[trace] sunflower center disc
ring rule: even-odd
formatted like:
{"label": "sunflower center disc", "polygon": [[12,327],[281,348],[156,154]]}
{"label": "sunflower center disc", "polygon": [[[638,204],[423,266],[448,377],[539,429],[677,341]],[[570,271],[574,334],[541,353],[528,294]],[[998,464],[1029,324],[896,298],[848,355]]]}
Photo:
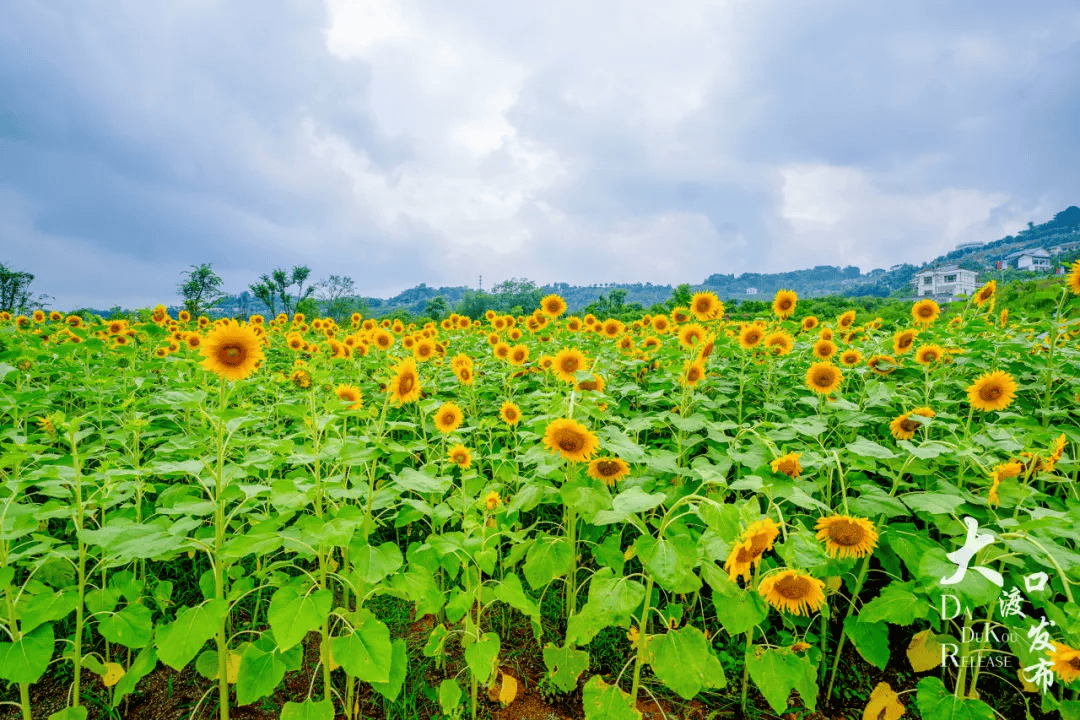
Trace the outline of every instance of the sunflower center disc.
{"label": "sunflower center disc", "polygon": [[233,365],[239,364],[243,358],[243,350],[240,346],[234,345],[228,345],[223,348],[221,354],[222,359],[226,364]]}

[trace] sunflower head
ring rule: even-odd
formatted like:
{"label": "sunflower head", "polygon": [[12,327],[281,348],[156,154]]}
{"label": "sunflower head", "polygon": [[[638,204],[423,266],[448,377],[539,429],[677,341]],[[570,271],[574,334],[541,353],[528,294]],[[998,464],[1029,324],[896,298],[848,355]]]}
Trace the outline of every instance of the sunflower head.
{"label": "sunflower head", "polygon": [[860,351],[856,349],[849,349],[840,354],[840,362],[847,367],[854,367],[858,365],[862,359],[862,355]]}
{"label": "sunflower head", "polygon": [[293,371],[289,378],[297,389],[307,389],[311,387],[312,379],[309,373],[302,368],[298,368]]}
{"label": "sunflower head", "polygon": [[463,420],[463,413],[460,407],[454,402],[447,402],[442,404],[436,412],[434,419],[437,429],[444,434],[449,434],[460,426]]}
{"label": "sunflower head", "polygon": [[745,350],[749,350],[757,346],[764,339],[764,328],[756,323],[746,323],[740,331],[739,336],[739,343],[741,348]]}
{"label": "sunflower head", "polygon": [[393,368],[394,374],[387,387],[391,399],[399,405],[419,399],[421,391],[420,382],[414,358],[407,358]]}
{"label": "sunflower head", "polygon": [[448,456],[451,462],[463,469],[468,469],[471,465],[472,456],[468,448],[459,443],[448,449]]}
{"label": "sunflower head", "polygon": [[540,310],[549,317],[557,318],[567,311],[567,305],[564,299],[556,294],[550,294],[542,299],[540,305]]}
{"label": "sunflower head", "polygon": [[1004,371],[994,371],[983,374],[967,389],[969,401],[974,408],[981,411],[1005,410],[1014,400],[1018,386],[1010,374]]}
{"label": "sunflower head", "polygon": [[599,444],[598,439],[585,426],[571,419],[558,419],[551,422],[547,427],[543,443],[553,452],[558,452],[563,459],[572,462],[588,461],[595,453]]}
{"label": "sunflower head", "polygon": [[500,408],[500,418],[506,423],[512,426],[520,422],[521,418],[520,408],[514,403],[510,401],[505,401]]}
{"label": "sunflower head", "polygon": [[1054,650],[1046,652],[1053,664],[1053,669],[1064,684],[1070,683],[1080,678],[1080,651],[1073,648],[1063,643],[1054,643]]}
{"label": "sunflower head", "polygon": [[363,403],[360,390],[357,386],[345,384],[340,384],[335,389],[335,393],[338,398],[346,402],[350,403],[347,409],[354,410],[363,408]]}
{"label": "sunflower head", "polygon": [[605,458],[597,458],[590,462],[587,473],[589,477],[603,482],[609,486],[614,486],[617,481],[629,474],[629,467],[622,459],[615,457],[607,457]]}
{"label": "sunflower head", "polygon": [[806,383],[808,388],[816,393],[824,395],[831,394],[840,386],[842,379],[842,372],[830,362],[820,362],[812,364],[806,375]]}
{"label": "sunflower head", "polygon": [[927,344],[919,347],[915,355],[916,362],[925,366],[931,366],[937,363],[945,354],[944,350],[941,346],[934,344]]}
{"label": "sunflower head", "polygon": [[837,321],[840,328],[845,329],[849,328],[854,323],[856,316],[856,311],[850,310],[840,316]]}
{"label": "sunflower head", "polygon": [[892,356],[878,354],[871,357],[867,362],[868,367],[877,374],[883,376],[888,375],[895,371],[899,365]]}
{"label": "sunflower head", "polygon": [[773,356],[783,356],[789,354],[793,348],[794,340],[786,331],[781,330],[772,333],[765,337],[764,342],[765,347]]}
{"label": "sunflower head", "polygon": [[812,330],[817,327],[819,323],[818,319],[814,316],[807,316],[802,320],[801,327],[802,331],[808,331]]}
{"label": "sunflower head", "polygon": [[916,302],[912,308],[912,314],[914,321],[923,325],[927,326],[935,321],[940,316],[940,306],[933,300],[929,298],[925,298]]}
{"label": "sunflower head", "polygon": [[872,552],[878,542],[878,534],[873,523],[866,519],[843,515],[819,518],[815,528],[817,532],[817,539],[826,542],[826,549],[832,557],[846,558],[851,557],[860,558]]}
{"label": "sunflower head", "polygon": [[824,582],[809,575],[792,570],[783,570],[762,579],[758,591],[768,603],[779,610],[796,615],[807,615],[819,609],[824,602]]}
{"label": "sunflower head", "polygon": [[705,339],[707,334],[705,330],[702,326],[695,323],[689,323],[679,328],[678,333],[679,345],[685,349],[696,349]]}
{"label": "sunflower head", "polygon": [[724,306],[714,292],[698,292],[692,297],[690,305],[690,310],[699,321],[711,320],[724,315]]}
{"label": "sunflower head", "polygon": [[1072,293],[1080,295],[1080,260],[1077,260],[1072,266],[1067,279],[1067,285]]}
{"label": "sunflower head", "polygon": [[772,305],[773,311],[779,319],[783,320],[788,318],[794,313],[797,302],[797,294],[795,291],[782,289],[777,292]]}
{"label": "sunflower head", "polygon": [[680,378],[680,384],[687,387],[694,387],[705,378],[706,371],[704,362],[700,360],[686,360],[684,364],[683,372]]}
{"label": "sunflower head", "polygon": [[813,352],[814,356],[822,360],[828,360],[837,352],[837,346],[830,340],[820,339],[813,345]]}
{"label": "sunflower head", "polygon": [[916,330],[910,329],[898,332],[894,337],[893,347],[894,351],[897,355],[907,354],[912,349],[914,341],[918,333]]}
{"label": "sunflower head", "polygon": [[771,463],[771,469],[775,472],[781,473],[787,475],[792,478],[797,478],[801,473],[802,469],[799,463],[800,453],[791,452],[773,460]]}
{"label": "sunflower head", "polygon": [[996,280],[991,280],[976,292],[973,299],[977,306],[981,307],[987,302],[993,299],[996,291]]}
{"label": "sunflower head", "polygon": [[253,373],[264,358],[260,338],[249,325],[241,325],[234,320],[217,326],[208,333],[200,345],[200,351],[204,358],[202,366],[224,379],[233,380],[241,380]]}

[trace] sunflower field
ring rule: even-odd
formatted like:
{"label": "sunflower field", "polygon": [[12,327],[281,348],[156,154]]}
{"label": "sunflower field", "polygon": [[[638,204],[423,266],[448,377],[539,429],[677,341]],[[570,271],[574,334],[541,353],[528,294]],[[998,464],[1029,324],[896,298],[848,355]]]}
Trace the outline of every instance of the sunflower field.
{"label": "sunflower field", "polygon": [[919,300],[899,327],[851,311],[829,318],[800,315],[795,292],[778,292],[769,317],[733,323],[714,294],[697,293],[688,307],[632,321],[567,315],[564,300],[552,294],[532,316],[451,317],[422,327],[354,316],[347,322],[290,316],[211,321],[156,309],[150,322],[103,321],[53,312],[0,320],[0,718],[432,718],[819,718],[924,719],[1080,718],[1080,494],[1078,472],[1080,265],[1053,293],[1049,316],[1011,318],[988,283],[946,323],[933,299]]}

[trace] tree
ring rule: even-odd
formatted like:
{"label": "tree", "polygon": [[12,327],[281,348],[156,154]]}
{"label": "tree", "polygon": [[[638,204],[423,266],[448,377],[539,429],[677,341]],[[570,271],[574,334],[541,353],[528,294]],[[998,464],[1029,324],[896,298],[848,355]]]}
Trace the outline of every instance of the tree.
{"label": "tree", "polygon": [[692,294],[691,286],[686,283],[682,283],[675,288],[669,303],[669,307],[673,309],[680,306],[687,307],[691,304]]}
{"label": "tree", "polygon": [[495,302],[493,297],[488,293],[484,291],[480,291],[466,290],[463,294],[462,298],[457,304],[455,309],[458,313],[466,316],[474,320],[480,319],[485,314],[487,310],[495,307]]}
{"label": "tree", "polygon": [[492,292],[497,308],[505,312],[509,311],[513,314],[515,308],[520,307],[519,314],[530,313],[539,307],[543,294],[542,290],[537,287],[534,282],[526,279],[516,279],[512,278],[494,286]]}
{"label": "tree", "polygon": [[252,295],[264,304],[269,310],[271,315],[276,316],[276,296],[274,287],[268,276],[264,274],[261,278],[261,282],[249,286]]}
{"label": "tree", "polygon": [[316,299],[322,303],[323,312],[340,323],[354,312],[366,312],[366,307],[362,299],[357,296],[354,281],[347,276],[332,275],[328,278],[314,285]]}
{"label": "tree", "polygon": [[29,288],[35,276],[31,273],[10,269],[0,262],[0,311],[5,311],[14,314],[20,313],[26,310],[31,301]]}
{"label": "tree", "polygon": [[616,288],[609,293],[609,301],[613,312],[618,313],[622,312],[624,304],[627,294],[627,290],[620,288]]}
{"label": "tree", "polygon": [[[300,303],[314,294],[315,286],[309,286],[305,291],[303,285],[310,273],[310,269],[306,266],[294,266],[290,272],[280,268],[275,268],[270,275],[262,274],[259,283],[249,286],[253,294],[269,308],[272,315],[277,315],[276,300],[280,300],[285,313],[291,315]],[[288,289],[295,285],[298,287],[296,299],[292,297]]]}
{"label": "tree", "polygon": [[187,277],[186,281],[178,285],[178,292],[184,300],[185,309],[194,317],[198,317],[208,308],[212,306],[226,294],[221,289],[224,280],[212,271],[211,263],[205,263],[197,266],[192,264],[191,270],[184,273]]}
{"label": "tree", "polygon": [[444,316],[449,313],[450,308],[446,300],[440,295],[427,301],[424,308],[424,313],[436,321],[440,320]]}

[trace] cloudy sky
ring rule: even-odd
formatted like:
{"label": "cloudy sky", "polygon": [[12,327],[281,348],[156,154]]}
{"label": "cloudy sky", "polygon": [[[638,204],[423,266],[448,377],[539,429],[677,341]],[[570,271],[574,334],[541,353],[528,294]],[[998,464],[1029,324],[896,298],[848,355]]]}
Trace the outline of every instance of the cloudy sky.
{"label": "cloudy sky", "polygon": [[966,240],[990,240],[1046,220],[1080,198],[1080,5],[1073,0],[991,1],[742,0],[447,2],[431,0],[25,0],[6,5],[0,31],[0,263],[36,273],[35,290],[55,296],[56,307],[173,304],[180,273],[194,263],[211,262],[235,293],[275,266],[310,265],[313,279],[348,274],[367,295],[387,297],[415,284],[489,286],[508,277],[587,284],[599,282],[700,283],[709,273],[774,272],[830,264],[871,268],[928,260]]}

